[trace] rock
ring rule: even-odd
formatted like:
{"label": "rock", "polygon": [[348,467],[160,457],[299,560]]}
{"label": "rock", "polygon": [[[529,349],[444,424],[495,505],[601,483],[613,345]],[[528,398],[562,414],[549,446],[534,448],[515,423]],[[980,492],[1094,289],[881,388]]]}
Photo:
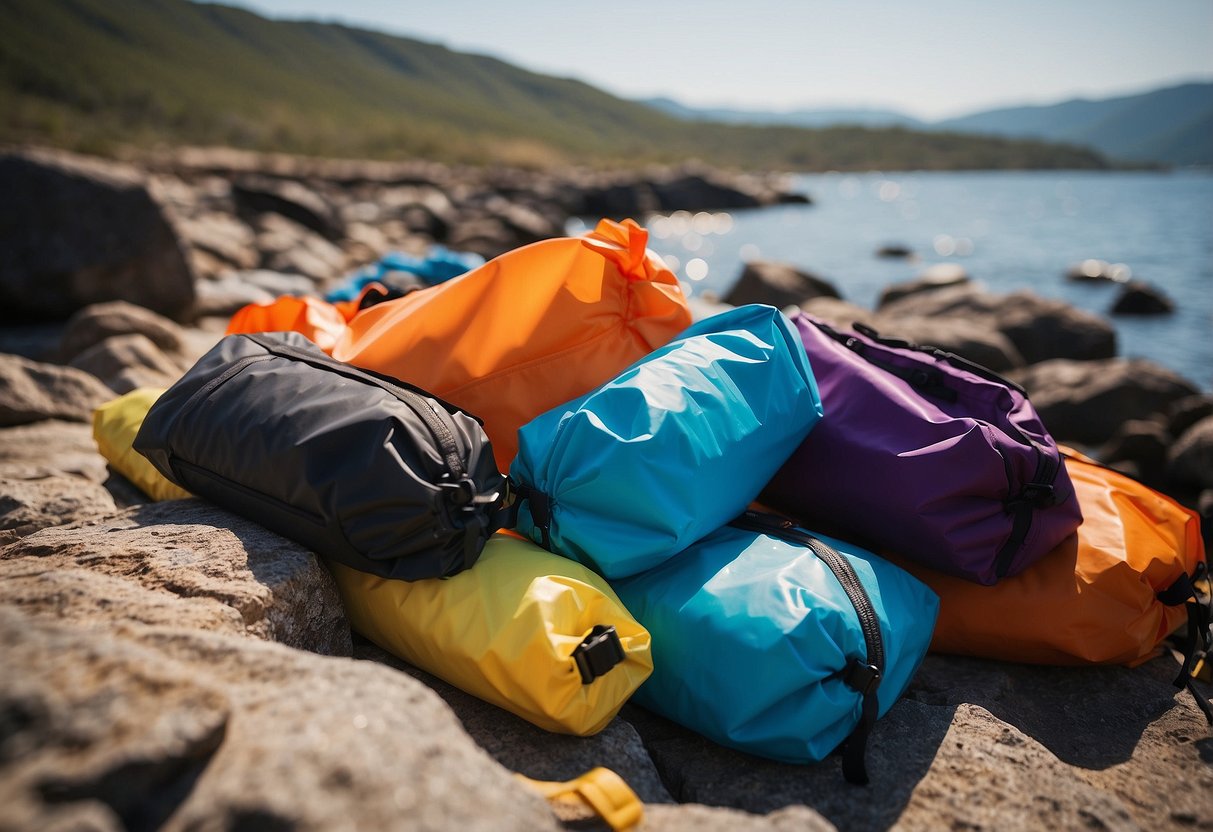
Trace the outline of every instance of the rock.
{"label": "rock", "polygon": [[1167,453],[1171,440],[1166,428],[1158,419],[1134,419],[1126,421],[1095,455],[1100,460],[1119,469],[1123,463],[1130,463],[1134,471],[1134,477],[1150,487],[1166,490]]}
{"label": "rock", "polygon": [[1170,409],[1168,413],[1168,430],[1173,439],[1181,436],[1191,427],[1208,416],[1213,416],[1213,395],[1202,394],[1179,400]]}
{"label": "rock", "polygon": [[166,356],[156,345],[144,335],[136,333],[111,337],[90,347],[72,359],[70,366],[87,372],[98,378],[117,394],[124,394],[140,387],[157,387],[168,388],[182,375],[179,364]]}
{"label": "rock", "polygon": [[184,330],[179,325],[148,309],[123,301],[112,301],[105,303],[92,305],[78,312],[68,321],[59,348],[59,359],[66,363],[90,348],[113,336],[133,334],[142,334],[161,350],[167,353],[180,353],[185,339]]}
{"label": "rock", "polygon": [[516,232],[512,229],[499,217],[478,217],[476,218],[459,220],[452,228],[446,244],[453,250],[478,254],[488,260],[513,249],[525,243],[517,238]]}
{"label": "rock", "polygon": [[908,245],[896,243],[890,243],[878,247],[875,252],[875,256],[879,258],[894,259],[908,259],[915,256],[913,249]]}
{"label": "rock", "polygon": [[[29,580],[73,570],[125,578],[159,595],[161,605],[175,605],[182,599],[211,599],[228,606],[231,630],[318,653],[348,655],[351,651],[348,623],[331,577],[310,551],[255,524],[198,499],[157,503],[128,509],[105,519],[40,530],[0,551],[0,574],[8,575],[0,584],[9,585],[17,574]],[[124,620],[130,611],[92,604],[90,626]],[[59,604],[52,595],[47,603]]]}
{"label": "rock", "polygon": [[283,829],[558,830],[546,803],[478,749],[439,698],[408,677],[372,663],[317,656],[246,638],[167,627],[131,625],[120,635],[45,619],[0,607],[0,650],[7,672],[0,679],[0,713],[6,714],[4,756],[0,758],[0,794],[8,821],[17,828],[176,829]]}
{"label": "rock", "polygon": [[15,427],[0,429],[0,478],[21,479],[40,479],[68,474],[80,476],[96,483],[103,483],[107,477],[106,462],[98,453],[92,434],[91,424],[48,419]]}
{"label": "rock", "polygon": [[651,187],[657,199],[657,210],[667,212],[676,210],[697,211],[757,207],[763,203],[751,193],[723,181],[719,178],[697,173],[684,173],[653,181]]}
{"label": "rock", "polygon": [[1131,271],[1127,265],[1121,263],[1113,264],[1103,260],[1095,259],[1087,259],[1069,267],[1065,275],[1068,280],[1079,282],[1124,282],[1129,279]]}
{"label": "rock", "polygon": [[187,245],[207,252],[230,266],[243,269],[251,269],[257,265],[259,258],[255,245],[255,236],[251,228],[232,214],[217,212],[208,212],[177,222],[176,228]]}
{"label": "rock", "polygon": [[14,354],[37,361],[54,361],[58,353],[58,347],[65,327],[61,322],[46,324],[5,324],[0,327],[0,353]]}
{"label": "rock", "polygon": [[238,208],[249,213],[272,213],[280,215],[331,240],[338,240],[343,233],[340,217],[329,202],[314,190],[297,181],[259,176],[243,176],[232,182],[232,193]]}
{"label": "rock", "polygon": [[969,284],[971,279],[964,269],[957,264],[941,263],[931,267],[913,280],[892,284],[883,290],[876,304],[877,310],[883,310],[886,306],[906,297],[920,293]]}
{"label": "rock", "polygon": [[757,260],[746,263],[741,275],[723,301],[736,306],[752,303],[764,303],[780,308],[795,305],[802,305],[806,301],[816,297],[841,298],[839,292],[829,281],[785,263]]}
{"label": "rock", "polygon": [[261,288],[246,283],[233,273],[227,273],[216,279],[198,281],[195,311],[199,316],[206,317],[216,316],[229,317],[242,307],[251,303],[269,303],[276,299],[274,295]]}
{"label": "rock", "polygon": [[1009,339],[1029,365],[1055,358],[1090,360],[1114,357],[1116,353],[1116,334],[1110,322],[1058,300],[1044,298],[1027,290],[1004,295],[995,295],[971,283],[962,284],[906,296],[882,306],[881,314],[899,317],[914,315],[926,317],[959,316],[986,321]]}
{"label": "rock", "polygon": [[1213,415],[1203,419],[1185,431],[1168,451],[1168,471],[1174,481],[1200,489],[1213,489]]}
{"label": "rock", "polygon": [[338,277],[345,269],[345,259],[342,251],[323,237],[285,217],[274,214],[260,216],[257,222],[258,230],[257,245],[261,253],[261,266],[274,271],[304,275],[318,282]]}
{"label": "rock", "polygon": [[825,321],[838,329],[852,329],[855,322],[874,327],[878,324],[878,316],[870,310],[852,303],[834,297],[818,296],[799,304],[802,310]]}
{"label": "rock", "polygon": [[52,476],[38,479],[18,479],[0,478],[0,546],[44,528],[70,523],[79,519],[114,513],[117,509],[114,499],[102,485],[83,477],[63,476]]}
{"label": "rock", "polygon": [[1025,360],[1010,339],[981,320],[971,320],[961,317],[926,318],[922,317],[888,317],[878,314],[871,325],[883,336],[902,338],[916,344],[933,346],[956,354],[999,374],[1025,365]]}
{"label": "rock", "polygon": [[178,240],[161,207],[150,197],[143,174],[127,166],[55,151],[22,151],[0,154],[0,228],[4,228],[5,245],[0,246],[0,316],[9,319],[63,319],[89,304],[118,299],[127,300],[177,319],[188,313],[194,298],[194,278]]}
{"label": "rock", "polygon": [[1044,424],[1056,439],[1066,442],[1097,446],[1111,439],[1126,420],[1151,419],[1158,413],[1161,419],[1174,403],[1198,392],[1194,385],[1172,372],[1150,361],[1142,359],[1112,359],[1100,361],[1072,361],[1059,359],[1044,362],[1010,373],[1010,377],[1025,387]]}
{"label": "rock", "polygon": [[539,728],[527,721],[469,694],[426,672],[360,639],[354,653],[356,658],[379,662],[408,674],[436,692],[450,706],[471,737],[503,766],[534,779],[562,781],[572,779],[599,765],[609,768],[621,776],[644,802],[673,803],[635,730],[624,720],[616,718],[601,732],[588,738],[553,733]]}
{"label": "rock", "polygon": [[315,295],[317,290],[315,282],[311,279],[303,275],[278,272],[265,269],[257,269],[237,272],[233,276],[248,285],[264,291],[273,298],[283,295]]}
{"label": "rock", "polygon": [[618,220],[629,218],[636,219],[651,213],[657,213],[660,209],[660,201],[653,189],[645,183],[626,183],[619,182],[593,187],[587,187],[580,193],[578,201],[570,207],[570,213],[581,216],[610,218]]}
{"label": "rock", "polygon": [[1174,312],[1174,303],[1158,289],[1142,281],[1130,281],[1123,286],[1109,312],[1114,315],[1153,315],[1170,314]]}
{"label": "rock", "polygon": [[45,419],[58,419],[87,422],[91,420],[93,408],[115,397],[114,392],[93,376],[75,368],[32,361],[16,356],[0,354],[0,427],[16,426]]}

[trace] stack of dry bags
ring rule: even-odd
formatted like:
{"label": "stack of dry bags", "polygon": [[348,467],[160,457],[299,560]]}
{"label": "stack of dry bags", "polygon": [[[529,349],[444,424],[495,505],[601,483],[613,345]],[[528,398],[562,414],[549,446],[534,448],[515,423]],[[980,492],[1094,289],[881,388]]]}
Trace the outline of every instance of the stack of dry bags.
{"label": "stack of dry bags", "polygon": [[844,769],[851,780],[865,781],[862,751],[868,725],[895,701],[925,654],[937,608],[935,596],[909,574],[841,541],[826,542],[773,520],[732,527],[781,464],[822,418],[822,403],[802,345],[786,318],[772,307],[750,305],[699,322],[604,386],[534,419],[519,432],[520,451],[510,473],[518,493],[518,530],[536,541],[605,575],[653,639],[654,673],[636,695],[649,708],[726,745],[787,762],[818,761],[854,733]]}
{"label": "stack of dry bags", "polygon": [[133,445],[172,483],[257,522],[321,554],[332,567],[352,622],[359,631],[425,670],[551,730],[587,735],[602,728],[650,671],[649,638],[601,578],[526,541],[495,533],[505,491],[486,436],[477,418],[413,386],[333,360],[305,338],[293,332],[227,336],[166,392],[122,401],[125,423],[140,424]]}

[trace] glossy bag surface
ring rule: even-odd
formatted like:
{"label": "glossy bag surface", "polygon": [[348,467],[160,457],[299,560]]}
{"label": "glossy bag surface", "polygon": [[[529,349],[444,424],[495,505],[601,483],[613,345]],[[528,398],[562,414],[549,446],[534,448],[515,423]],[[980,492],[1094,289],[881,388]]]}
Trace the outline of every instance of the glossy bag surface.
{"label": "glossy bag surface", "polygon": [[762,493],[762,502],[803,522],[855,539],[879,550],[889,549],[930,567],[987,585],[1019,572],[1051,550],[1078,526],[1082,516],[1055,444],[1022,390],[987,370],[949,353],[880,337],[866,328],[841,333],[803,311],[792,317],[815,372],[828,417],[806,439]]}
{"label": "glossy bag surface", "polygon": [[[875,690],[876,716],[884,714],[904,691],[927,650],[938,605],[935,594],[908,573],[865,550],[836,539],[810,534],[816,549],[776,534],[725,526],[655,569],[612,583],[622,600],[653,637],[654,673],[635,695],[634,701],[728,747],[790,763],[820,761],[851,735],[864,717],[865,695],[844,680],[850,663],[879,664],[881,673]],[[878,623],[878,645],[870,643],[856,605],[823,555],[822,542],[846,561],[864,590]]]}
{"label": "glossy bag surface", "polygon": [[519,431],[520,451],[510,474],[520,493],[518,532],[613,579],[652,568],[742,512],[820,418],[822,411],[814,378],[798,338],[781,312],[769,306],[747,305],[700,321],[599,388],[537,417]]}
{"label": "glossy bag surface", "polygon": [[505,480],[495,468],[486,438],[476,418],[418,389],[334,361],[297,332],[226,336],[151,407],[133,444],[170,481],[341,563],[380,575],[408,579],[449,576],[470,566],[495,528]]}
{"label": "glossy bag surface", "polygon": [[367,308],[354,317],[331,351],[335,358],[411,382],[483,418],[501,471],[507,471],[517,451],[517,430],[532,418],[611,379],[630,364],[671,339],[692,322],[688,307],[676,278],[646,246],[648,233],[630,220],[622,224],[603,219],[594,232],[582,237],[545,240],[505,253],[475,269],[433,287]]}
{"label": "glossy bag surface", "polygon": [[296,332],[306,337],[326,353],[331,351],[337,340],[346,329],[346,318],[339,308],[328,302],[314,297],[283,295],[268,303],[255,303],[246,305],[236,312],[229,321],[225,334],[251,334],[267,332]]}
{"label": "glossy bag surface", "polygon": [[980,586],[904,561],[904,565],[939,594],[942,606],[932,647],[935,651],[1038,664],[1136,664],[1155,655],[1158,644],[1188,619],[1183,601],[1168,605],[1158,597],[1186,576],[1194,576],[1205,557],[1199,515],[1130,478],[1071,452],[1065,462],[1085,519],[1081,527],[1030,568],[993,586]]}
{"label": "glossy bag surface", "polygon": [[[408,582],[380,578],[333,564],[332,569],[353,628],[386,650],[466,691],[550,731],[588,736],[602,729],[652,670],[649,633],[635,621],[603,579],[587,569],[507,533],[498,533],[489,540],[476,566],[449,579]],[[614,627],[617,660],[587,682],[579,669],[576,654],[596,628]]]}
{"label": "glossy bag surface", "polygon": [[128,479],[145,494],[157,501],[190,498],[191,494],[167,479],[142,455],[134,450],[133,442],[150,408],[165,391],[161,388],[138,388],[96,408],[93,414],[93,436],[100,453],[114,469]]}

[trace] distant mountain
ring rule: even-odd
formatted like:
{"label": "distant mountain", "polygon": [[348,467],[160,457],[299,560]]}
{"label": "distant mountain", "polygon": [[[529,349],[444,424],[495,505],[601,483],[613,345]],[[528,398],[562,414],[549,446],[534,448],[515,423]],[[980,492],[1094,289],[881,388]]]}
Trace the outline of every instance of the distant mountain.
{"label": "distant mountain", "polygon": [[1155,161],[1176,164],[1213,164],[1213,83],[1191,83],[1136,95],[1099,100],[1076,99],[1053,105],[996,109],[936,123],[933,127],[968,133],[1042,139],[1092,147],[1111,158],[1135,161]]}
{"label": "distant mountain", "polygon": [[577,81],[534,73],[494,58],[457,52],[440,45],[337,24],[267,19],[244,9],[182,0],[0,0],[0,142],[34,142],[104,153],[157,145],[208,144],[331,156],[379,158],[417,157],[459,162],[500,162],[538,166],[577,164],[617,165],[700,160],[717,166],[795,170],[1034,168],[1104,168],[1107,162],[1089,150],[1027,140],[992,139],[884,128],[839,127],[813,130],[787,126],[687,122]]}
{"label": "distant mountain", "polygon": [[644,104],[681,119],[769,125],[790,125],[819,128],[846,125],[905,128],[1013,138],[1028,138],[1092,148],[1111,159],[1129,162],[1154,162],[1179,165],[1213,165],[1213,83],[1190,83],[1135,95],[1098,100],[1077,99],[1057,104],[996,109],[929,123],[895,111],[868,109],[807,109],[776,111],[689,107],[667,98],[646,99]]}
{"label": "distant mountain", "polygon": [[891,110],[866,108],[814,109],[800,109],[777,111],[731,108],[699,108],[686,106],[670,98],[659,97],[639,100],[644,104],[681,119],[739,124],[770,125],[776,124],[812,128],[843,126],[855,126],[879,128],[888,127],[901,127],[911,129],[923,129],[926,123],[909,115]]}

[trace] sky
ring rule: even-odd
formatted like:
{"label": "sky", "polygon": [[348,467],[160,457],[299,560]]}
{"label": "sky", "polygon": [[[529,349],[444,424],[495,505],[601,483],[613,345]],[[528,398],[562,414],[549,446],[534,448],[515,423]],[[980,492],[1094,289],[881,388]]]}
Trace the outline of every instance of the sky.
{"label": "sky", "polygon": [[627,99],[665,95],[688,105],[773,110],[850,106],[889,108],[930,120],[1002,106],[1054,103],[1076,97],[1103,98],[1139,92],[1190,80],[1213,81],[1213,0],[919,0],[699,0],[691,2],[507,0],[221,0],[275,18],[337,21],[439,43],[459,51],[492,55],[534,71],[582,80]]}

